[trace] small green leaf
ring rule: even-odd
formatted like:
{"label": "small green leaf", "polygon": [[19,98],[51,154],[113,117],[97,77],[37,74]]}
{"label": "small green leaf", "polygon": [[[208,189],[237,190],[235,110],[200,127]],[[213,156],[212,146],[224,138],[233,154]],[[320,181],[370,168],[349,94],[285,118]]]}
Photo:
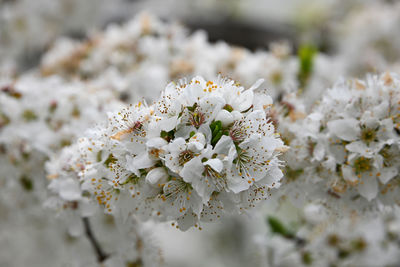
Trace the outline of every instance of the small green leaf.
{"label": "small green leaf", "polygon": [[161,131],[160,136],[160,137],[164,139],[168,142],[169,142],[175,138],[174,134],[176,133],[174,132],[176,131],[172,130],[168,132],[164,131]]}
{"label": "small green leaf", "polygon": [[214,147],[221,138],[223,134],[223,133],[224,132],[220,131],[212,138],[211,143],[212,147],[213,145]]}
{"label": "small green leaf", "polygon": [[293,232],[286,227],[278,218],[271,216],[269,216],[267,220],[271,230],[274,233],[279,234],[286,238],[294,238],[294,236]]}
{"label": "small green leaf", "polygon": [[300,86],[301,89],[305,89],[303,88],[307,85],[309,78],[310,78],[313,71],[314,65],[314,60],[315,56],[317,53],[317,49],[312,45],[304,45],[299,48],[298,52],[298,56],[300,68],[298,74],[298,79]]}
{"label": "small green leaf", "polygon": [[224,134],[227,131],[222,128],[222,122],[220,121],[215,121],[210,124],[210,128],[212,132],[211,144],[214,146],[215,146]]}

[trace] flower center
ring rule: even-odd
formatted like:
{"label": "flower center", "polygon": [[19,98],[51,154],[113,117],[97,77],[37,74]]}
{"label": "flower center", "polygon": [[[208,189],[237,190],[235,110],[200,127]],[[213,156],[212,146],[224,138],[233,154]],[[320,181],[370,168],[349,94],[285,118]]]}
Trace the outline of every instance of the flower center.
{"label": "flower center", "polygon": [[354,166],[356,174],[359,174],[363,172],[368,171],[371,169],[372,165],[372,159],[363,157],[360,157],[356,159],[354,163]]}
{"label": "flower center", "polygon": [[199,128],[205,121],[205,115],[202,113],[196,110],[194,112],[190,112],[190,115],[189,120],[191,125],[197,128]]}
{"label": "flower center", "polygon": [[245,131],[243,130],[243,126],[241,121],[235,121],[234,125],[233,125],[229,131],[229,135],[233,141],[233,142],[238,143],[242,142],[245,139],[246,135]]}
{"label": "flower center", "polygon": [[190,160],[194,158],[194,152],[193,152],[189,150],[186,150],[182,151],[179,155],[179,164],[182,166],[186,163],[190,161]]}
{"label": "flower center", "polygon": [[376,140],[376,131],[375,129],[365,128],[363,128],[361,134],[361,140],[368,144]]}

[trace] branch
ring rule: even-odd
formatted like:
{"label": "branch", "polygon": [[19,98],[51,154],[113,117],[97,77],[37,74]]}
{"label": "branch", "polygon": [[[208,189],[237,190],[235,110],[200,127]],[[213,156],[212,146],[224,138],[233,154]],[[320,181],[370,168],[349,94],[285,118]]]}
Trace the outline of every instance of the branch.
{"label": "branch", "polygon": [[98,262],[101,263],[106,260],[109,256],[109,255],[104,252],[101,247],[97,240],[93,234],[90,223],[89,219],[86,217],[84,218],[82,218],[85,230],[85,233],[94,249],[96,253]]}

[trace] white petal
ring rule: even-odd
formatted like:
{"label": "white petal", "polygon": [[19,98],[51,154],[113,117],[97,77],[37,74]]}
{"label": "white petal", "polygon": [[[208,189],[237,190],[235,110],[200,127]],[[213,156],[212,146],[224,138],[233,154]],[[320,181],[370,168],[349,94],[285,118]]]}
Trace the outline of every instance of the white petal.
{"label": "white petal", "polygon": [[368,147],[361,141],[356,141],[351,143],[345,146],[348,151],[358,153],[365,156],[368,154],[367,149],[368,151]]}
{"label": "white petal", "polygon": [[147,147],[156,148],[161,148],[163,146],[168,144],[168,142],[164,139],[160,137],[155,137],[157,138],[152,138],[147,141],[146,143]]}
{"label": "white petal", "polygon": [[396,167],[390,167],[388,168],[383,168],[380,172],[379,180],[384,184],[385,184],[398,174],[398,171]]}
{"label": "white petal", "polygon": [[178,173],[180,169],[178,156],[175,156],[171,154],[167,154],[164,158],[165,166],[172,171]]}
{"label": "white petal", "polygon": [[236,194],[246,190],[250,187],[250,185],[247,180],[246,180],[239,176],[230,174],[232,175],[227,180],[227,184],[229,189]]}
{"label": "white petal", "polygon": [[160,167],[152,169],[148,174],[147,173],[146,180],[147,182],[153,185],[159,184],[161,182],[167,181],[168,175],[164,168]]}
{"label": "white petal", "polygon": [[229,136],[223,135],[216,145],[214,149],[214,152],[218,154],[227,154],[232,147],[233,146],[233,142],[231,138]]}
{"label": "white petal", "polygon": [[354,183],[355,183],[359,180],[357,176],[355,174],[352,168],[353,167],[351,167],[347,165],[342,165],[342,173],[344,180],[345,180],[353,184]]}
{"label": "white petal", "polygon": [[176,116],[169,118],[158,121],[157,123],[160,129],[168,132],[169,131],[173,130],[176,126],[178,121],[178,117],[176,114]]}
{"label": "white petal", "polygon": [[259,79],[247,90],[254,90],[258,88],[264,81],[264,79]]}
{"label": "white petal", "polygon": [[198,130],[200,133],[204,134],[204,135],[208,144],[209,143],[211,142],[212,134],[211,130],[208,124],[204,124],[200,126]]}
{"label": "white petal", "polygon": [[197,157],[185,164],[185,165],[180,173],[180,177],[181,176],[185,182],[189,182],[192,186],[197,194],[201,197],[203,203],[205,204],[209,200],[212,193],[214,189],[213,187],[209,187],[204,178],[202,174],[204,170],[204,166],[199,157]]}
{"label": "white petal", "polygon": [[195,149],[199,151],[204,148],[204,147],[206,143],[206,139],[203,133],[197,133],[189,139],[189,145],[193,145],[195,148]]}
{"label": "white petal", "polygon": [[60,182],[60,197],[65,200],[69,201],[73,201],[78,200],[81,198],[81,193],[78,181],[74,181],[74,180],[70,178]]}
{"label": "white petal", "polygon": [[378,118],[382,118],[387,117],[388,111],[389,101],[382,101],[382,103],[377,106],[373,108],[373,114]]}
{"label": "white petal", "polygon": [[214,120],[221,121],[222,125],[223,126],[225,127],[234,122],[234,119],[232,114],[228,111],[224,109],[222,109],[218,114]]}
{"label": "white petal", "polygon": [[190,182],[194,179],[197,179],[200,175],[201,177],[203,170],[204,172],[204,167],[199,157],[195,157],[185,164],[179,174],[180,174],[185,182]]}
{"label": "white petal", "polygon": [[368,174],[362,176],[360,184],[358,186],[358,192],[359,192],[361,196],[365,197],[368,201],[370,201],[376,197],[378,190],[378,184],[377,180],[375,176],[371,176]]}
{"label": "white petal", "polygon": [[87,199],[85,198],[81,200],[80,203],[81,216],[84,217],[89,217],[94,215],[96,211],[96,207]]}
{"label": "white petal", "polygon": [[342,139],[347,141],[351,141],[356,140],[360,133],[359,122],[358,120],[351,118],[349,119],[342,119],[331,121],[330,120],[327,124],[329,131],[336,135],[338,137]]}
{"label": "white petal", "polygon": [[272,100],[271,96],[263,94],[256,94],[254,98],[254,109],[264,110],[269,107],[271,107],[273,103],[273,98]]}
{"label": "white petal", "polygon": [[133,158],[127,156],[127,168],[128,170],[133,172],[137,175],[139,175],[138,170],[141,169],[152,167],[154,165],[154,161],[151,159],[149,157],[147,152],[145,152]]}
{"label": "white petal", "polygon": [[243,114],[240,112],[235,110],[231,112],[232,115],[235,121],[237,120],[241,120],[243,118]]}
{"label": "white petal", "polygon": [[203,164],[208,165],[216,171],[219,172],[221,172],[223,168],[223,164],[221,160],[217,159],[210,159]]}
{"label": "white petal", "polygon": [[238,106],[239,111],[245,111],[250,108],[253,103],[254,92],[251,90],[246,90],[246,91],[242,93],[239,97],[239,102],[240,100],[239,108]]}
{"label": "white petal", "polygon": [[377,128],[379,126],[379,122],[378,118],[373,116],[371,112],[372,111],[365,111],[360,119],[361,123],[368,128]]}
{"label": "white petal", "polygon": [[228,186],[230,190],[236,194],[246,190],[250,187],[249,186],[248,182],[242,179],[240,180],[242,181],[237,181],[233,183],[229,183],[228,181]]}
{"label": "white petal", "polygon": [[190,211],[192,210],[189,210],[185,215],[178,218],[177,221],[178,226],[181,231],[186,231],[191,227],[195,225],[198,220],[197,216]]}
{"label": "white petal", "polygon": [[178,137],[180,138],[176,138],[173,142],[168,144],[168,149],[171,153],[175,153],[178,154],[186,148],[186,143],[185,139]]}
{"label": "white petal", "polygon": [[318,161],[321,161],[324,157],[325,153],[325,149],[323,144],[322,142],[318,142],[314,149],[313,154],[314,158]]}

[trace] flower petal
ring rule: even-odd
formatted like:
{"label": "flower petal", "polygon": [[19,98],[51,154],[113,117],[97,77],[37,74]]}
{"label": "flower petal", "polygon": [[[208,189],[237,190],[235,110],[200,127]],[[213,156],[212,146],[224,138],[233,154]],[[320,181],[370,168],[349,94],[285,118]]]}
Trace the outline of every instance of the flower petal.
{"label": "flower petal", "polygon": [[376,197],[378,190],[378,184],[377,180],[375,176],[371,176],[367,174],[366,174],[364,175],[363,175],[360,183],[358,186],[358,192],[359,192],[361,196],[365,197],[368,201],[370,201]]}
{"label": "flower petal", "polygon": [[353,118],[348,118],[350,119],[342,119],[330,121],[327,124],[329,131],[336,135],[338,137],[346,141],[352,141],[357,139],[360,133],[359,121]]}

